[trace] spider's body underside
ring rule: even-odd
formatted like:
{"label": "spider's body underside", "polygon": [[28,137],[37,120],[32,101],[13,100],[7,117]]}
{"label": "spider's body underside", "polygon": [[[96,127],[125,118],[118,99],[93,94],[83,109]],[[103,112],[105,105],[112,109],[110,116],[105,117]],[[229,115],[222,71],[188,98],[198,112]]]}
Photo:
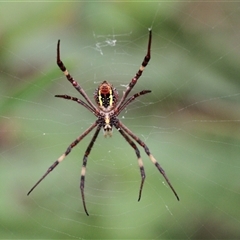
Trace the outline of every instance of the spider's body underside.
{"label": "spider's body underside", "polygon": [[93,113],[98,119],[74,141],[69,146],[63,154],[50,166],[46,172],[40,179],[31,189],[28,193],[28,196],[42,180],[65,158],[78,143],[96,127],[96,130],[85,152],[81,171],[80,186],[84,210],[87,215],[89,215],[86,206],[84,192],[84,188],[86,169],[87,161],[88,157],[101,128],[103,128],[105,137],[112,136],[113,127],[115,127],[118,131],[134,150],[137,156],[141,177],[141,183],[139,193],[138,201],[140,200],[145,177],[145,172],[139,150],[133,140],[135,140],[141,147],[142,146],[152,162],[163,176],[178,200],[180,199],[167,177],[163,169],[150,152],[145,143],[141,140],[118,119],[118,115],[135,99],[140,96],[152,92],[149,90],[144,90],[131,96],[132,97],[127,98],[128,95],[137,82],[145,68],[150,60],[150,56],[152,33],[149,29],[149,37],[147,53],[138,71],[131,81],[128,85],[119,102],[118,99],[118,92],[109,82],[103,81],[95,91],[94,94],[94,98],[97,106],[94,105],[80,85],[73,78],[67,70],[60,58],[60,40],[58,41],[57,50],[57,64],[68,80],[72,85],[82,96],[86,101],[86,102],[78,98],[66,95],[54,95],[57,97],[77,102]]}

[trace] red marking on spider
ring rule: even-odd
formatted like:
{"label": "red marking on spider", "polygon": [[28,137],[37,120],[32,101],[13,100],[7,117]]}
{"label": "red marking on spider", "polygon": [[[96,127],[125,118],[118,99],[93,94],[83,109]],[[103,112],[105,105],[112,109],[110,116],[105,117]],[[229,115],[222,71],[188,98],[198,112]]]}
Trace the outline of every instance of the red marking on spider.
{"label": "red marking on spider", "polygon": [[104,81],[99,88],[100,92],[100,93],[105,95],[110,94],[111,88],[112,88],[111,84],[110,84],[106,81]]}

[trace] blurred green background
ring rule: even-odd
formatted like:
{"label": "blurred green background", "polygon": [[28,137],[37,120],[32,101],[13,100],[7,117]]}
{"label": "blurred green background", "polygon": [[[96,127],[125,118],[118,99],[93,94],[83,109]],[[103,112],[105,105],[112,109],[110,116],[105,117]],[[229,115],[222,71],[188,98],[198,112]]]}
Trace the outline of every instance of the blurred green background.
{"label": "blurred green background", "polygon": [[[240,189],[239,174],[240,134],[239,130],[240,114],[240,4],[231,2],[141,2],[135,3],[119,2],[100,3],[90,2],[68,3],[0,3],[0,174],[1,198],[0,239],[66,239],[70,238],[91,239],[121,239],[236,239],[240,237]],[[87,136],[55,170],[27,197],[27,193],[47,169],[66,149],[69,144],[95,120],[94,116],[76,103],[54,98],[54,94],[67,94],[79,97],[78,93],[72,88],[56,65],[56,42],[61,38],[61,57],[70,72],[92,98],[94,91],[103,80],[109,80],[118,90],[120,95],[138,69],[146,51],[149,26],[153,31],[152,58],[133,92],[151,88],[152,93],[141,97],[124,110],[119,118],[146,143],[165,171],[181,199],[179,203],[144,151],[140,148],[147,176],[141,201],[137,202],[140,178],[135,152],[115,130],[112,139],[106,139],[100,134],[89,157],[85,187],[86,201],[90,217],[85,216],[80,196],[79,181],[82,157],[92,135]]]}

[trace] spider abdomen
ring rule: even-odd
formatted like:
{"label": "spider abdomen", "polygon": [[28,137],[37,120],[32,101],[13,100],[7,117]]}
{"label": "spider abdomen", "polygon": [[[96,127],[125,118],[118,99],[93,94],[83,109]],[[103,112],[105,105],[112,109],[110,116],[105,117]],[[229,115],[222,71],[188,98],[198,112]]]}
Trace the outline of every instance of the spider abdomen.
{"label": "spider abdomen", "polygon": [[108,83],[107,81],[103,81],[95,91],[94,96],[96,102],[100,108],[101,109],[106,111],[110,111],[116,104],[118,100],[118,93],[116,89],[114,88],[113,88],[112,84]]}

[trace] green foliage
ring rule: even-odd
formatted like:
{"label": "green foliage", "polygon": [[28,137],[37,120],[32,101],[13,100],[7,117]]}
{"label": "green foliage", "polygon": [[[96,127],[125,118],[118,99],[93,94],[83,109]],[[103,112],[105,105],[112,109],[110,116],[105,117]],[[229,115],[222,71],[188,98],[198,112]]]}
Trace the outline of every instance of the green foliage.
{"label": "green foliage", "polygon": [[[55,239],[74,238],[171,239],[238,238],[240,218],[238,207],[239,199],[239,105],[240,100],[239,81],[240,74],[239,39],[240,8],[236,3],[182,2],[90,2],[61,3],[51,2],[1,3],[0,74],[0,166],[1,200],[0,239]],[[91,217],[85,215],[82,206],[79,188],[79,178],[83,155],[92,135],[87,136],[55,170],[27,198],[26,193],[52,163],[64,152],[68,145],[96,119],[93,115],[75,103],[54,98],[55,94],[67,94],[79,97],[77,92],[72,88],[56,65],[56,41],[61,38],[61,57],[71,73],[91,97],[98,84],[104,80],[111,81],[118,90],[120,95],[138,69],[146,51],[149,26],[153,29],[152,59],[135,88],[134,92],[149,88],[153,92],[138,99],[120,116],[123,122],[145,141],[153,154],[165,170],[180,198],[178,202],[140,146],[147,177],[141,201],[137,202],[140,178],[135,152],[115,130],[112,139],[106,139],[100,134],[89,157],[85,189],[87,206]]]}

